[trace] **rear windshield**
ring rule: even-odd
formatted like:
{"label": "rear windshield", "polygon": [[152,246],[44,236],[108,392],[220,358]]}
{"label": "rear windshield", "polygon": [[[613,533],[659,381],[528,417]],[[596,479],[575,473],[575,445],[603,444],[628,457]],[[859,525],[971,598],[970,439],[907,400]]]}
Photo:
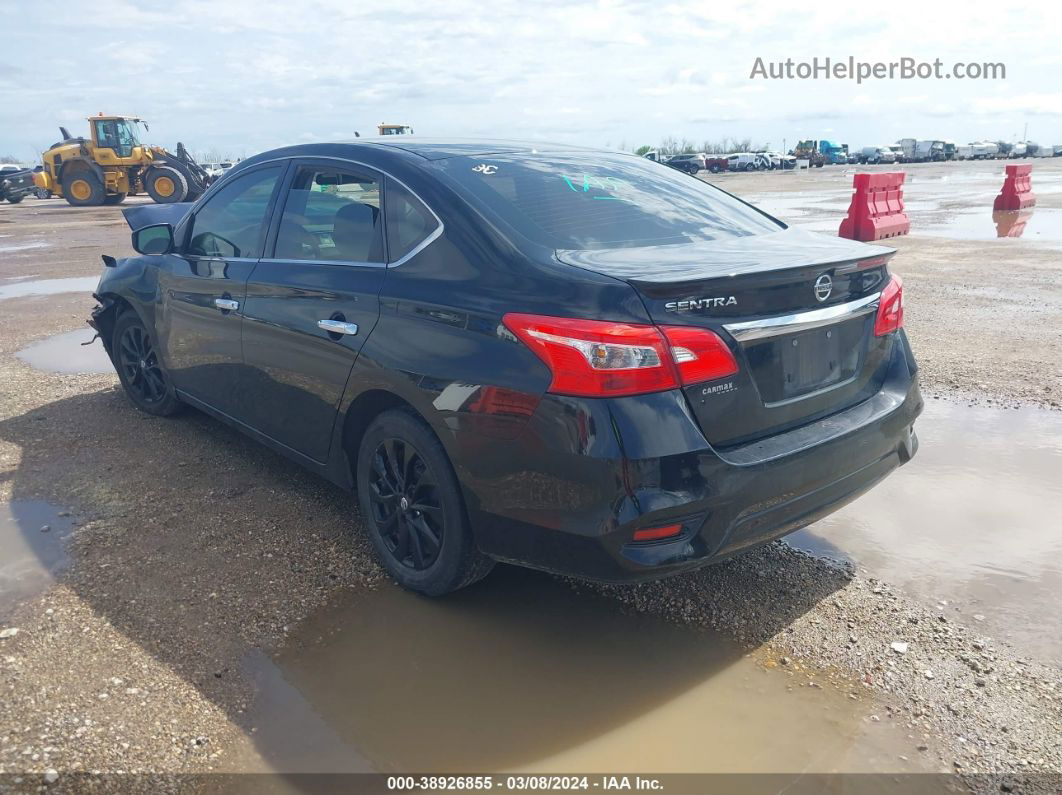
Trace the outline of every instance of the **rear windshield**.
{"label": "rear windshield", "polygon": [[489,208],[524,237],[555,249],[591,249],[637,247],[695,242],[778,231],[785,226],[710,185],[667,166],[633,156],[596,152],[588,154],[509,154],[446,158],[435,163],[472,196],[474,201]]}

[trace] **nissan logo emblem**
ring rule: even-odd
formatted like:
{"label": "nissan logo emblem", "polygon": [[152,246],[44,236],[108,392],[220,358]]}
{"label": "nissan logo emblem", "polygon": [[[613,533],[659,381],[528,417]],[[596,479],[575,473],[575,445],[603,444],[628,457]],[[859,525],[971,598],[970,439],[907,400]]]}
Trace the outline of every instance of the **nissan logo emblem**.
{"label": "nissan logo emblem", "polygon": [[832,279],[829,274],[823,274],[818,277],[814,283],[814,291],[816,299],[820,302],[826,301],[831,296],[833,285]]}

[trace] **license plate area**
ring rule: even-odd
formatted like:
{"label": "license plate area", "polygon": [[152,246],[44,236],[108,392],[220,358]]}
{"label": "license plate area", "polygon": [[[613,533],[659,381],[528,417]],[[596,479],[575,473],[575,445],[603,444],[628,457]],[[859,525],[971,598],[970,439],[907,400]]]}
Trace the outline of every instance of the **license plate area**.
{"label": "license plate area", "polygon": [[863,317],[791,334],[781,335],[749,344],[745,350],[758,388],[766,406],[786,402],[851,380],[860,372],[866,343],[867,322]]}

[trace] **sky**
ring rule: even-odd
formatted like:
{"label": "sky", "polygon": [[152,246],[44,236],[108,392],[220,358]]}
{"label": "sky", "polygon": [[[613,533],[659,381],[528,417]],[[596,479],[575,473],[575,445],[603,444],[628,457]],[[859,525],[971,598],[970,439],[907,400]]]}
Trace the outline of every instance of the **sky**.
{"label": "sky", "polygon": [[[520,138],[630,149],[671,137],[699,143],[742,138],[779,150],[805,138],[827,138],[856,147],[887,144],[904,137],[967,141],[1023,139],[1062,145],[1062,2],[983,2],[769,3],[648,2],[617,0],[555,2],[358,0],[91,0],[0,0],[6,30],[0,55],[0,153],[32,162],[58,138],[58,125],[86,135],[86,116],[97,113],[141,115],[152,126],[144,141],[172,147],[180,139],[194,152],[239,156],[293,143],[370,136],[379,122],[410,124],[418,135]],[[1005,63],[1006,80],[782,80],[750,79],[754,63],[850,57],[865,61],[942,60],[947,71],[955,61]]]}

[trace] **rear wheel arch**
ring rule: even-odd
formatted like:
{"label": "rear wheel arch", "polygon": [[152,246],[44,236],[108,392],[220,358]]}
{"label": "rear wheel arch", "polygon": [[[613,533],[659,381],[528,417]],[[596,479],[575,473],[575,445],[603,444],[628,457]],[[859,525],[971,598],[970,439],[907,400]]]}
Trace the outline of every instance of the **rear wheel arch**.
{"label": "rear wheel arch", "polygon": [[383,389],[372,389],[358,395],[347,408],[345,413],[342,437],[342,445],[347,457],[353,482],[357,483],[357,458],[360,445],[365,432],[374,419],[385,411],[397,409],[406,411],[430,427],[430,423],[406,400],[393,392]]}

